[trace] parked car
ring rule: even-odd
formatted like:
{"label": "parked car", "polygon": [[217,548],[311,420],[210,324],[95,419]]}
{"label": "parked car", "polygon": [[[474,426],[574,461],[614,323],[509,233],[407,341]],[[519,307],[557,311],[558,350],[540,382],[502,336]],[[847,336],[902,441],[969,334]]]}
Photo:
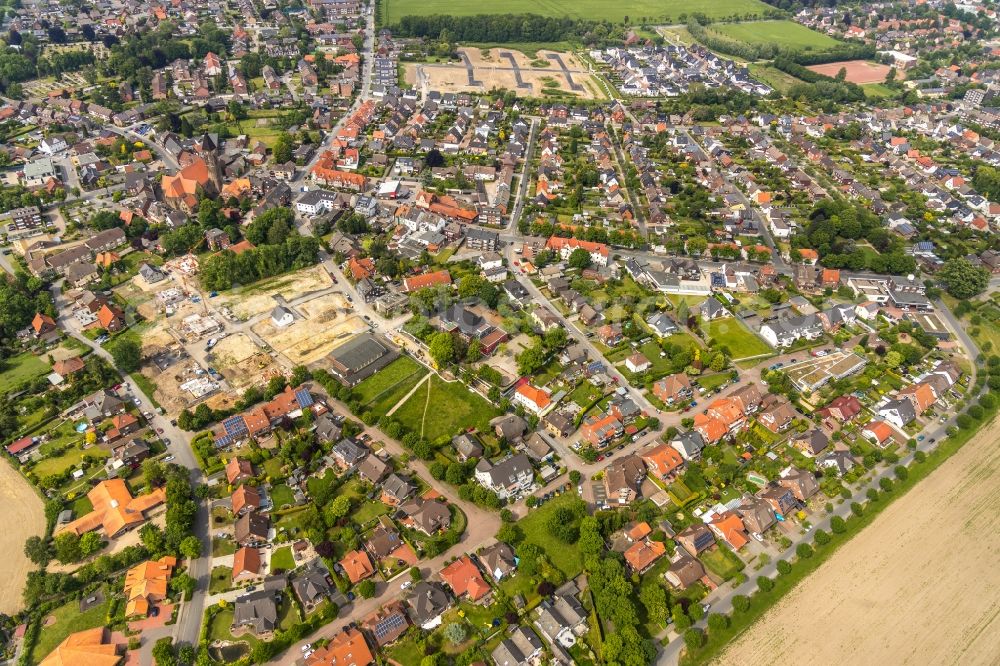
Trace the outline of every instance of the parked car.
{"label": "parked car", "polygon": [[400,590],[405,590],[411,587],[413,583],[411,582],[413,581],[404,581],[400,586]]}

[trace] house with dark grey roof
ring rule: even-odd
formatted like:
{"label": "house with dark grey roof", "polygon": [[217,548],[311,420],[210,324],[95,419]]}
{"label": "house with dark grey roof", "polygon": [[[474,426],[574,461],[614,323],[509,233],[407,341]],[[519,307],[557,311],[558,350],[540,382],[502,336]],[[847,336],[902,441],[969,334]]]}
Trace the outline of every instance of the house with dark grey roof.
{"label": "house with dark grey roof", "polygon": [[240,547],[260,547],[267,543],[270,526],[268,515],[252,511],[245,514],[237,519],[234,528],[234,540]]}
{"label": "house with dark grey roof", "polygon": [[388,505],[397,506],[407,499],[415,490],[414,485],[404,478],[396,474],[392,474],[382,483],[382,501]]}
{"label": "house with dark grey roof", "polygon": [[333,447],[331,451],[331,455],[338,466],[343,469],[347,469],[352,467],[362,461],[368,453],[367,449],[349,438],[344,438]]}
{"label": "house with dark grey roof", "polygon": [[385,342],[370,333],[363,333],[333,350],[327,357],[330,372],[343,384],[347,386],[353,386],[387,365],[398,357],[398,352]]}
{"label": "house with dark grey roof", "polygon": [[234,607],[234,613],[232,628],[234,632],[241,629],[247,630],[257,636],[272,634],[278,626],[278,607],[280,599],[280,593],[264,589],[237,598]]}
{"label": "house with dark grey roof", "polygon": [[902,428],[916,419],[916,414],[913,404],[910,400],[903,398],[888,401],[883,406],[878,408],[877,414],[890,423],[901,429]]}
{"label": "house with dark grey roof", "polygon": [[295,575],[292,581],[292,587],[294,592],[308,612],[314,608],[320,603],[331,596],[334,590],[329,574],[318,560],[314,560]]}
{"label": "house with dark grey roof", "polygon": [[687,461],[691,461],[700,459],[702,450],[705,444],[702,435],[695,430],[691,430],[677,434],[669,443]]}
{"label": "house with dark grey roof", "polygon": [[357,472],[360,478],[370,483],[374,484],[379,483],[390,471],[390,465],[375,455],[368,456],[358,465]]}
{"label": "house with dark grey roof", "polygon": [[418,498],[417,500],[403,504],[401,510],[406,513],[413,527],[428,535],[432,535],[449,528],[451,523],[451,514],[448,506],[437,499],[423,500]]}
{"label": "house with dark grey roof", "polygon": [[534,482],[534,471],[530,461],[525,454],[516,454],[501,461],[495,465],[485,458],[481,459],[475,470],[475,478],[483,487],[496,493],[502,500],[528,490]]}
{"label": "house with dark grey roof", "polygon": [[482,456],[484,450],[482,445],[476,436],[470,433],[462,433],[452,439],[452,444],[457,454],[457,458],[461,463],[471,458],[478,458]]}
{"label": "house with dark grey roof", "polygon": [[530,629],[520,624],[511,631],[510,635],[502,641],[490,654],[496,666],[526,666],[534,662],[543,652],[543,644],[536,634]]}
{"label": "house with dark grey roof", "polygon": [[433,629],[441,624],[443,613],[451,607],[452,603],[446,591],[436,583],[422,581],[414,585],[407,600],[409,604],[409,615],[412,622],[426,630]]}
{"label": "house with dark grey roof", "polygon": [[342,432],[342,428],[332,413],[326,412],[317,418],[314,423],[315,432],[320,442],[327,442],[340,440]]}
{"label": "house with dark grey roof", "polygon": [[560,645],[565,648],[571,648],[576,642],[577,638],[587,632],[587,613],[575,596],[566,594],[560,595],[556,594],[551,600],[543,600],[538,609],[535,625],[543,636],[551,643]]}
{"label": "house with dark grey roof", "polygon": [[506,576],[510,575],[516,568],[516,559],[513,549],[507,544],[502,542],[498,542],[483,549],[479,554],[479,560],[483,567],[495,581],[499,581]]}

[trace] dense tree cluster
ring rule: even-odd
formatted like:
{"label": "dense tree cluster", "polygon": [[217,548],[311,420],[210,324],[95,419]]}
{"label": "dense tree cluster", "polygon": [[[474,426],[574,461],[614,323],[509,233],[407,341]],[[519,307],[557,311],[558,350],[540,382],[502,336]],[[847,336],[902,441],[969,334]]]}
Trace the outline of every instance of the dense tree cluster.
{"label": "dense tree cluster", "polygon": [[[830,268],[843,268],[853,270],[869,269],[876,272],[898,275],[910,273],[916,270],[916,263],[913,257],[905,254],[899,244],[881,225],[879,218],[861,203],[843,200],[825,199],[817,203],[810,214],[805,234],[796,237],[793,241],[792,258],[796,258],[798,248],[807,246],[819,252],[821,264]],[[857,248],[857,241],[869,241],[882,254],[872,255]]]}

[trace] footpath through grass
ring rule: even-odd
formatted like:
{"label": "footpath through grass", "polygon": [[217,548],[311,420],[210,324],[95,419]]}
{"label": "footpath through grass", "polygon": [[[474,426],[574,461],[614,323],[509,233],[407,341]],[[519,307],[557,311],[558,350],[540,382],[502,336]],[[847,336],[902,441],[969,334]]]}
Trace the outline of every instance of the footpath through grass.
{"label": "footpath through grass", "polygon": [[840,534],[830,533],[830,541],[825,545],[812,544],[814,551],[812,556],[791,561],[792,569],[789,573],[774,578],[774,587],[766,592],[759,590],[749,597],[750,606],[746,612],[735,612],[730,615],[730,625],[724,629],[708,632],[705,645],[698,649],[686,648],[680,660],[682,666],[697,666],[712,662],[726,647],[811,573],[816,570],[835,553],[838,549],[875,520],[884,509],[927,477],[959,450],[973,437],[992,423],[997,410],[993,408],[977,429],[963,430],[941,441],[922,463],[912,462],[908,468],[909,474],[905,480],[894,479],[894,487],[890,493],[880,492],[879,500],[866,502],[861,516],[850,515],[845,519],[846,529]]}

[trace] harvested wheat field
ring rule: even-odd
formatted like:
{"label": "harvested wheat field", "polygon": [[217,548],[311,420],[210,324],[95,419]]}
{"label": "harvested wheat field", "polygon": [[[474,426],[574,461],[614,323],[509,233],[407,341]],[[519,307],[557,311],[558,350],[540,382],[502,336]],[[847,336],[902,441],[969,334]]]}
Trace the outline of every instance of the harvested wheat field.
{"label": "harvested wheat field", "polygon": [[1000,421],[994,422],[907,494],[897,500],[738,639],[721,657],[721,663],[743,666],[798,663],[821,664],[1000,664],[1000,425]]}
{"label": "harvested wheat field", "polygon": [[45,520],[43,502],[31,486],[10,464],[0,462],[0,500],[5,508],[6,515],[10,517],[0,539],[0,547],[7,554],[0,562],[0,580],[4,581],[0,588],[0,613],[12,615],[22,608],[22,594],[28,573],[36,568],[24,554],[24,542],[31,536],[42,536],[45,531]]}

